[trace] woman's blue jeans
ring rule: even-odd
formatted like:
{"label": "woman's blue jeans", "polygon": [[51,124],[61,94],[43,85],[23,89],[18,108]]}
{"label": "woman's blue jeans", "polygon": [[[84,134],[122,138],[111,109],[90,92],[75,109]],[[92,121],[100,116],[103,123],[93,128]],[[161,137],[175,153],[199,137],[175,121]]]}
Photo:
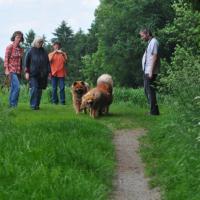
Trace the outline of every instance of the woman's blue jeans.
{"label": "woman's blue jeans", "polygon": [[10,107],[16,107],[18,103],[19,96],[20,90],[20,86],[19,75],[15,73],[10,73],[10,89],[9,104]]}

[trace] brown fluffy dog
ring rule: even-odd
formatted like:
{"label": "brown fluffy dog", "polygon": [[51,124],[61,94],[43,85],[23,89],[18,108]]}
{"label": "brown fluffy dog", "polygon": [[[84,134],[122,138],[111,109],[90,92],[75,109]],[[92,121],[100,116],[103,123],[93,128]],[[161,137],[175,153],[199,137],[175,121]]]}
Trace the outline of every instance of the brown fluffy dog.
{"label": "brown fluffy dog", "polygon": [[[81,110],[80,105],[81,107],[82,96],[87,93],[89,89],[89,85],[86,82],[82,81],[76,81],[72,84],[71,88],[73,101],[73,105],[75,110],[77,114],[80,113]],[[86,109],[84,109],[85,114],[86,113]]]}
{"label": "brown fluffy dog", "polygon": [[96,87],[88,91],[82,98],[81,109],[89,109],[90,113],[90,117],[91,116],[95,118],[100,115],[101,115],[105,107],[106,105],[107,107],[107,96],[108,94]]}
{"label": "brown fluffy dog", "polygon": [[102,74],[97,80],[97,88],[98,88],[102,91],[106,93],[106,103],[104,109],[102,110],[102,114],[103,113],[107,114],[109,111],[109,107],[113,100],[113,82],[112,77],[108,74]]}
{"label": "brown fluffy dog", "polygon": [[104,74],[100,76],[97,81],[97,87],[92,89],[85,94],[82,98],[81,109],[89,108],[88,109],[90,110],[90,116],[94,117],[94,118],[102,114],[107,114],[109,110],[109,107],[112,102],[113,98],[112,89],[113,91],[113,83],[112,78],[111,76],[107,74]]}
{"label": "brown fluffy dog", "polygon": [[108,114],[109,110],[109,107],[113,100],[112,88],[109,84],[101,82],[102,83],[98,83],[97,88],[103,93],[104,93],[105,98],[104,101],[104,106],[101,111],[102,114]]}

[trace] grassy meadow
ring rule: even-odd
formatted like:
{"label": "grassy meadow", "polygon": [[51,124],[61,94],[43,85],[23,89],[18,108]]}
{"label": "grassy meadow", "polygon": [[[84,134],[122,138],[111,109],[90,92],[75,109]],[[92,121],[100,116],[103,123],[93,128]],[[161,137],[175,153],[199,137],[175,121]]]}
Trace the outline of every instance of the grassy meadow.
{"label": "grassy meadow", "polygon": [[115,171],[116,165],[114,147],[112,141],[114,131],[118,129],[133,129],[144,128],[147,134],[140,139],[140,152],[146,166],[145,171],[146,175],[151,177],[150,186],[154,187],[160,186],[163,200],[200,200],[200,161],[199,152],[200,146],[199,139],[199,125],[192,126],[192,122],[185,120],[181,113],[176,112],[174,105],[165,101],[163,97],[159,99],[161,114],[159,117],[153,116],[148,116],[144,114],[148,110],[142,89],[135,90],[131,89],[114,88],[114,101],[110,108],[110,114],[94,119],[82,113],[76,116],[72,106],[71,97],[69,89],[66,90],[67,100],[67,105],[54,105],[50,104],[50,88],[44,91],[42,99],[41,108],[39,111],[33,111],[29,108],[28,95],[28,89],[24,86],[21,91],[19,106],[15,109],[7,109],[7,91],[5,90],[0,92],[1,109],[0,122],[0,200],[7,200],[30,199],[41,200],[45,199],[52,200],[108,200],[109,196],[112,191],[112,181]]}
{"label": "grassy meadow", "polygon": [[112,181],[115,169],[115,158],[114,147],[112,142],[113,132],[116,129],[138,127],[140,126],[134,119],[134,109],[123,102],[120,107],[115,103],[112,105],[110,114],[95,120],[84,114],[76,115],[72,106],[70,91],[66,89],[67,101],[67,105],[54,105],[50,104],[50,88],[44,91],[42,99],[41,108],[39,111],[34,111],[29,108],[29,102],[28,88],[24,85],[21,89],[19,104],[16,109],[7,108],[8,90],[1,91],[0,96],[1,103],[0,130],[0,200],[15,199],[50,199],[54,200],[58,199],[75,200],[99,200],[108,199],[112,189]]}

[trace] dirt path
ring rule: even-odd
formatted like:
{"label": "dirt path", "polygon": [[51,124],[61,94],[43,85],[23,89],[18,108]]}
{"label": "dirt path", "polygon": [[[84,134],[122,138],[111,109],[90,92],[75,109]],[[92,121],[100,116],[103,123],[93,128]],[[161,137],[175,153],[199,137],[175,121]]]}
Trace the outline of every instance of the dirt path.
{"label": "dirt path", "polygon": [[160,200],[160,193],[155,189],[151,190],[148,186],[148,179],[144,177],[144,167],[140,158],[137,151],[139,147],[138,137],[144,134],[144,130],[126,131],[126,130],[116,132],[115,136],[114,141],[116,147],[117,165],[117,174],[114,183],[115,190],[112,196],[112,200]]}

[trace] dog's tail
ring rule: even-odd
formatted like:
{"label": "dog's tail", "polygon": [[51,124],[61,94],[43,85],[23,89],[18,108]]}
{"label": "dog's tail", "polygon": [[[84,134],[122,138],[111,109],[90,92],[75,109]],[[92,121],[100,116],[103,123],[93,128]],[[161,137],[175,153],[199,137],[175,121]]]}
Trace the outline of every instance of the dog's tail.
{"label": "dog's tail", "polygon": [[103,82],[103,83],[107,83],[108,84],[113,88],[113,80],[111,75],[107,74],[102,74],[97,80],[97,85]]}

